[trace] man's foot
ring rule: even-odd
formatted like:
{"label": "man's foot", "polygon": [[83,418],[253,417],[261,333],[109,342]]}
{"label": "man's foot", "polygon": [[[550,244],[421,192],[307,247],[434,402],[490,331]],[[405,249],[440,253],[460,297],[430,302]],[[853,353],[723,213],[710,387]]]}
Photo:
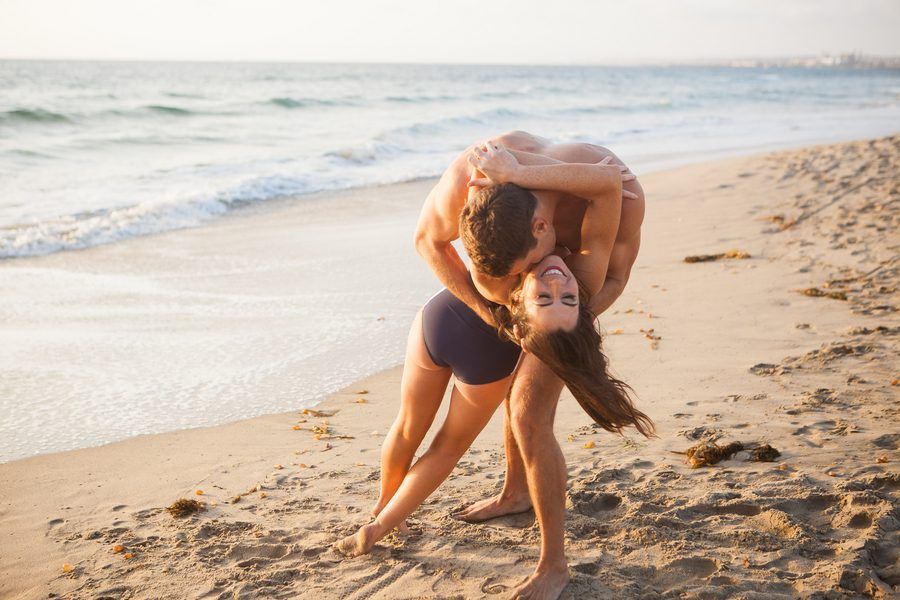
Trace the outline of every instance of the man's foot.
{"label": "man's foot", "polygon": [[521,585],[514,590],[510,598],[514,600],[557,600],[569,581],[568,567],[564,567],[554,569],[538,569]]}
{"label": "man's foot", "polygon": [[355,534],[348,536],[337,542],[332,546],[335,550],[347,557],[354,557],[369,553],[379,538],[377,536],[376,525],[374,523],[361,527]]}
{"label": "man's foot", "polygon": [[527,495],[521,496],[506,497],[502,493],[494,497],[479,501],[451,515],[455,519],[471,523],[477,523],[503,516],[526,512],[532,508],[531,500]]}

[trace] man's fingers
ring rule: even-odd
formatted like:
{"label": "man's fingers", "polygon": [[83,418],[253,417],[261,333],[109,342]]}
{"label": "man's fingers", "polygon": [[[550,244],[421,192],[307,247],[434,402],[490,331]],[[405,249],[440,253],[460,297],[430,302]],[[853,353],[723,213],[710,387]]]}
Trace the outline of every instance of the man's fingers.
{"label": "man's fingers", "polygon": [[631,181],[636,179],[636,177],[633,173],[627,172],[629,173],[623,173],[621,177],[622,181],[622,182],[626,182]]}
{"label": "man's fingers", "polygon": [[475,179],[471,179],[468,183],[468,187],[485,187],[490,185],[490,180],[485,178],[479,178]]}
{"label": "man's fingers", "polygon": [[634,193],[627,190],[623,190],[622,192],[623,198],[632,199],[638,199],[638,195]]}
{"label": "man's fingers", "polygon": [[608,156],[607,156],[598,163],[598,164],[607,165],[611,163],[612,161],[612,157]]}

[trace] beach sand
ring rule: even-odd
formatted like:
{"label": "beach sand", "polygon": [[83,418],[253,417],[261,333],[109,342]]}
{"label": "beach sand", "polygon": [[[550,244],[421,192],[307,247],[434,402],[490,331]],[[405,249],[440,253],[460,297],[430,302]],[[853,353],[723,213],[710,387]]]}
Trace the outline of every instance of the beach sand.
{"label": "beach sand", "polygon": [[[597,430],[567,392],[560,401],[555,429],[568,464],[566,541],[572,579],[562,598],[890,598],[900,590],[900,509],[897,294],[900,136],[695,165],[641,177],[649,200],[641,253],[626,292],[600,320],[612,367],[636,392],[638,405],[656,421],[659,438],[619,437]],[[539,534],[531,512],[473,526],[449,518],[452,509],[498,492],[502,483],[503,455],[499,412],[448,480],[411,518],[412,535],[387,537],[370,555],[343,561],[329,545],[365,522],[377,495],[379,446],[396,412],[400,370],[396,367],[360,381],[315,406],[329,416],[289,412],[209,428],[138,437],[96,448],[39,456],[0,465],[0,598],[501,598],[532,571],[537,561]],[[781,453],[773,462],[752,462],[746,449],[712,466],[690,468],[685,450],[703,441],[769,444]],[[164,508],[181,497],[205,502],[205,511],[182,518],[172,517]],[[726,253],[733,249],[751,256],[687,263],[686,256]]]}

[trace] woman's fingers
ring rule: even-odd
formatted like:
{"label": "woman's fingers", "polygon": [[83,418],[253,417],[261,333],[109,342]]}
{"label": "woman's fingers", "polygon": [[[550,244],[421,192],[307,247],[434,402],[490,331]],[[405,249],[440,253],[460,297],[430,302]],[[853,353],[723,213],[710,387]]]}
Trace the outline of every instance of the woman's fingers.
{"label": "woman's fingers", "polygon": [[622,182],[626,182],[631,181],[636,179],[635,175],[629,172],[623,172],[621,177],[622,181]]}
{"label": "woman's fingers", "polygon": [[623,190],[622,193],[623,198],[630,199],[638,199],[638,195],[634,193],[627,190]]}
{"label": "woman's fingers", "polygon": [[490,180],[486,178],[475,178],[477,179],[472,179],[467,183],[468,187],[485,187],[490,185]]}

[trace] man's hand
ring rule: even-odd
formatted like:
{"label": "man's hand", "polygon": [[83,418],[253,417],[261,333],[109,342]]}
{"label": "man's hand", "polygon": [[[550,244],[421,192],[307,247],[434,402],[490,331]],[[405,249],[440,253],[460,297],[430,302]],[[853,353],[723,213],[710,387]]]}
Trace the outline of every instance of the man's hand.
{"label": "man's hand", "polygon": [[483,173],[485,177],[472,178],[467,185],[480,187],[489,185],[513,182],[517,173],[521,166],[513,155],[503,146],[489,140],[480,147],[475,145],[468,157],[469,163]]}
{"label": "man's hand", "polygon": [[[622,183],[628,182],[636,179],[636,176],[624,165],[616,165],[612,161],[612,157],[608,156],[600,161],[598,164],[618,166],[621,173]],[[622,192],[623,199],[636,199],[638,198],[637,194],[624,189],[624,186]]]}

